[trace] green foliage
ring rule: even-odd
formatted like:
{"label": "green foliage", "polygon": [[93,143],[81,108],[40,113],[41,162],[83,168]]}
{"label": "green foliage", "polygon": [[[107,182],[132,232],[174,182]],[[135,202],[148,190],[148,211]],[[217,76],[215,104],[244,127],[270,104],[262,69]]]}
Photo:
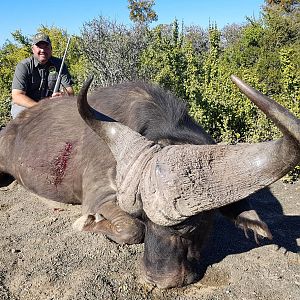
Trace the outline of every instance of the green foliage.
{"label": "green foliage", "polygon": [[193,46],[191,41],[187,40],[184,46],[184,50],[186,62],[186,66],[184,82],[185,96],[189,105],[189,111],[191,115],[197,120],[204,120],[204,112],[203,108],[198,104],[202,101],[201,88],[201,74],[202,66],[199,59],[196,54]]}
{"label": "green foliage", "polygon": [[140,60],[141,75],[145,78],[147,78],[171,90],[176,93],[179,97],[183,98],[185,97],[184,84],[184,80],[187,64],[183,45],[182,36],[179,32],[178,22],[176,20],[171,28],[165,28],[162,26],[158,26],[149,33],[150,42],[147,48],[142,52]]}
{"label": "green foliage", "polygon": [[299,179],[300,177],[300,166],[296,166],[293,170],[283,177],[282,180],[285,183],[293,183]]}
{"label": "green foliage", "polygon": [[16,40],[17,43],[14,44],[10,43],[6,43],[0,50],[0,128],[4,126],[9,121],[10,117],[10,113],[11,97],[10,99],[11,91],[11,84],[14,72],[15,67],[18,62],[30,55],[30,45],[27,38],[22,35],[20,31],[17,31],[12,34]]}
{"label": "green foliage", "polygon": [[[260,21],[250,20],[241,32],[240,38],[221,52],[218,46],[218,34],[215,28],[210,28],[210,49],[204,64],[204,77],[201,91],[202,99],[199,103],[203,111],[204,121],[200,119],[218,141],[233,143],[240,141],[253,142],[277,138],[280,134],[275,126],[235,88],[228,79],[231,74],[236,74],[250,84],[281,103],[299,116],[299,62],[299,41],[290,45],[290,39],[282,39],[282,35],[270,34],[273,29],[269,28],[268,22],[271,18],[274,23],[275,16],[266,15]],[[273,11],[268,12],[273,13],[279,18],[278,23],[282,24],[282,19],[287,16]],[[295,36],[297,32],[293,31],[291,36]],[[268,35],[268,41],[266,37],[266,31]],[[269,44],[273,45],[271,50]],[[297,27],[294,22],[293,26]]]}
{"label": "green foliage", "polygon": [[265,0],[266,4],[270,6],[279,6],[287,12],[293,11],[295,8],[299,7],[300,3],[300,1],[298,0]]}
{"label": "green foliage", "polygon": [[[261,20],[250,20],[241,32],[240,37],[222,51],[218,46],[220,41],[218,32],[216,27],[211,27],[209,33],[210,47],[203,65],[202,83],[198,99],[196,100],[197,108],[190,112],[213,136],[217,141],[229,143],[244,142],[257,142],[279,138],[281,134],[273,123],[236,89],[228,79],[231,74],[235,74],[256,88],[274,99],[292,111],[296,116],[300,117],[300,100],[299,96],[300,62],[299,14],[295,11],[288,15],[277,9],[269,9]],[[285,180],[294,180],[300,173],[298,166]]]}

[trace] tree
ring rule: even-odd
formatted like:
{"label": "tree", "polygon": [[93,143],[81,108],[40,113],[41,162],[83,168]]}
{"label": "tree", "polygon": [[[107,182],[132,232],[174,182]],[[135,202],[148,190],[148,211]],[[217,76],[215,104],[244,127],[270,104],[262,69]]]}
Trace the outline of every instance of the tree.
{"label": "tree", "polygon": [[300,4],[300,1],[298,0],[265,0],[265,1],[268,6],[277,5],[281,6],[286,12],[290,12],[294,10],[295,9],[299,8]]}
{"label": "tree", "polygon": [[150,23],[154,21],[157,21],[158,18],[156,13],[153,9],[154,4],[155,6],[155,1],[153,0],[128,0],[128,7],[130,11],[130,19],[134,22],[138,23],[139,24],[144,24],[148,25]]}
{"label": "tree", "polygon": [[126,26],[118,24],[103,17],[99,17],[83,25],[82,33],[81,46],[82,53],[86,55],[88,61],[87,70],[95,75],[94,84],[102,86],[106,86],[126,81],[130,81],[138,79],[139,75],[139,61],[140,53],[145,47],[146,39],[146,35],[143,27],[127,28]]}
{"label": "tree", "polygon": [[209,42],[208,31],[196,25],[192,25],[190,26],[184,27],[184,34],[185,38],[191,42],[193,47],[195,51],[198,55],[202,55],[209,50]]}
{"label": "tree", "polygon": [[185,98],[184,83],[184,79],[186,68],[186,59],[184,54],[183,45],[182,34],[179,33],[179,28],[177,20],[175,20],[172,26],[167,26],[159,25],[150,32],[149,39],[149,46],[142,52],[141,59],[141,73],[143,77],[157,83],[174,92],[178,97]]}
{"label": "tree", "polygon": [[233,23],[234,24],[227,24],[226,27],[225,25],[221,31],[221,44],[222,48],[226,48],[233,44],[240,38],[243,27],[242,25]]}

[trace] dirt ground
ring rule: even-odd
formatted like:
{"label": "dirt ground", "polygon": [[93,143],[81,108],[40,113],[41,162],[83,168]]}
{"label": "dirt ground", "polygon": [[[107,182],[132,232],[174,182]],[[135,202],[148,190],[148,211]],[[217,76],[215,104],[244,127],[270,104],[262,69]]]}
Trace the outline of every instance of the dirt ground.
{"label": "dirt ground", "polygon": [[148,299],[172,300],[177,299],[235,299],[239,300],[266,299],[275,300],[300,299],[300,258],[299,254],[300,234],[300,183],[285,185],[281,181],[256,194],[252,201],[254,206],[273,232],[273,241],[262,241],[258,247],[252,237],[247,241],[242,232],[220,215],[215,217],[215,229],[203,256],[205,273],[201,281],[183,288],[163,290],[143,284],[139,277],[139,263],[143,250],[143,245],[118,245],[97,234],[77,232],[73,231],[71,225],[80,214],[80,206],[64,205],[37,197],[18,185],[7,191],[0,191],[0,299],[41,300],[51,300]]}

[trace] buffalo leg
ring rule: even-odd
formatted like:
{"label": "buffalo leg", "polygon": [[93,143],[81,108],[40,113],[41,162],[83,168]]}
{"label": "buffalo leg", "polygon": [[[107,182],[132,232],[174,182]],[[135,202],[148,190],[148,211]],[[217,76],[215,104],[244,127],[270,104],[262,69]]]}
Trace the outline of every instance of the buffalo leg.
{"label": "buffalo leg", "polygon": [[80,218],[73,224],[73,228],[82,231],[87,231],[92,232],[101,233],[105,235],[110,239],[120,244],[134,244],[143,242],[144,236],[144,224],[140,221],[122,210],[120,208],[114,201],[108,201],[101,206],[98,213],[94,215],[85,215]]}
{"label": "buffalo leg", "polygon": [[248,199],[243,199],[243,200],[227,205],[223,207],[219,208],[219,210],[224,216],[229,218],[234,222],[236,226],[244,230],[245,235],[248,239],[248,232],[251,231],[253,232],[256,243],[258,244],[258,238],[265,238],[272,239],[272,235],[266,223],[263,222],[255,211],[251,207]]}

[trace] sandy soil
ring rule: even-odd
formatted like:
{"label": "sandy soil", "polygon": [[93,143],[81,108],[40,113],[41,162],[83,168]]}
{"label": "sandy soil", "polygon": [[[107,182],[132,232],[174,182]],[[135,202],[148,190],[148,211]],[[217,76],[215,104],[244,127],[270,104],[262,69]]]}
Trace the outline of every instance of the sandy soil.
{"label": "sandy soil", "polygon": [[299,255],[300,233],[300,183],[285,185],[280,181],[269,188],[256,194],[252,202],[273,233],[274,238],[272,242],[264,241],[257,247],[252,237],[248,241],[242,232],[221,216],[216,216],[215,227],[211,240],[204,254],[204,276],[200,281],[187,287],[178,289],[163,290],[143,284],[139,278],[138,266],[143,250],[143,245],[118,245],[99,235],[72,231],[71,225],[80,214],[80,206],[64,205],[37,197],[18,185],[7,191],[0,191],[0,299],[40,300],[125,299],[223,299],[273,299],[300,299],[300,259]]}

